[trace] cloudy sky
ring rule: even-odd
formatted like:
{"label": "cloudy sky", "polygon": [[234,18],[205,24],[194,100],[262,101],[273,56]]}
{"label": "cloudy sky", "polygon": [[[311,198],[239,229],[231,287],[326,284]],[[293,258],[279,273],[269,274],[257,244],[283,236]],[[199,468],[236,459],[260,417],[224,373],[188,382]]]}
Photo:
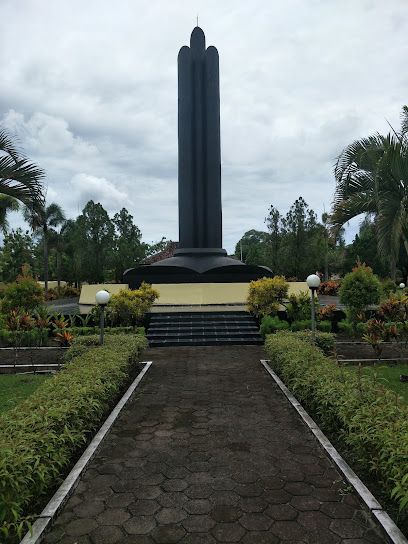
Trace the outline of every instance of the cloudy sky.
{"label": "cloudy sky", "polygon": [[[2,69],[0,100],[0,123],[18,137],[27,156],[47,171],[47,203],[58,202],[69,217],[76,217],[88,200],[100,201],[111,216],[125,206],[133,216],[147,243],[166,237],[178,240],[177,183],[177,57],[180,46],[187,45],[197,18],[206,35],[207,45],[216,45],[220,56],[223,230],[224,248],[232,252],[237,241],[249,229],[265,230],[264,219],[271,204],[284,215],[300,195],[319,216],[330,209],[335,186],[332,170],[335,158],[349,142],[375,132],[388,133],[387,120],[398,129],[402,106],[408,103],[408,7],[407,0],[115,0],[2,0],[0,4],[0,58]],[[12,227],[24,226],[20,214],[10,216]],[[347,237],[351,239],[357,225],[350,225]]]}

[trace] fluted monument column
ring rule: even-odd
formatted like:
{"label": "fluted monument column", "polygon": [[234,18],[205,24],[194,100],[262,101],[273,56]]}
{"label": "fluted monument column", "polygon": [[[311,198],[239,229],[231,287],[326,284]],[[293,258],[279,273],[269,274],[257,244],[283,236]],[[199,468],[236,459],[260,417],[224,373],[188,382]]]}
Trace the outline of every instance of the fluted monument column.
{"label": "fluted monument column", "polygon": [[219,59],[217,49],[211,46],[206,50],[204,32],[197,26],[191,34],[190,47],[182,46],[178,56],[178,158],[179,244],[177,254],[190,253],[205,253],[226,254],[222,247],[221,171],[220,126]]}

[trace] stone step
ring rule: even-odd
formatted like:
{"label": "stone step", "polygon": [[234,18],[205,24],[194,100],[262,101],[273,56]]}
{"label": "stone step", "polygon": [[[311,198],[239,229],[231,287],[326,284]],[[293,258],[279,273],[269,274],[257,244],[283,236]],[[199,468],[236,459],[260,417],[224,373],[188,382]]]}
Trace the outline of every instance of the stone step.
{"label": "stone step", "polygon": [[262,344],[262,342],[255,319],[246,312],[213,312],[209,313],[189,312],[177,313],[179,314],[170,313],[152,314],[147,332],[147,338],[151,347],[157,346],[184,345],[238,345],[250,344],[255,345]]}
{"label": "stone step", "polygon": [[254,335],[249,337],[231,338],[224,337],[214,338],[193,338],[189,339],[183,338],[175,338],[167,340],[162,339],[156,340],[149,340],[149,347],[184,346],[202,346],[209,345],[207,346],[222,345],[261,345],[263,342],[261,338]]}

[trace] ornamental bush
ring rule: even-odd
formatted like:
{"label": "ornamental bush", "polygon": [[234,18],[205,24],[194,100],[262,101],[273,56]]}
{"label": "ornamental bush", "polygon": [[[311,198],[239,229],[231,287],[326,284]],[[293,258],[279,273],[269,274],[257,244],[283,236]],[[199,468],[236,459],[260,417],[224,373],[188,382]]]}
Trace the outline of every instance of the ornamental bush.
{"label": "ornamental bush", "polygon": [[[286,308],[287,316],[290,321],[302,321],[311,319],[311,310],[312,300],[310,294],[302,291],[297,295],[293,293],[289,296],[288,301]],[[317,308],[317,303],[314,307]],[[317,299],[314,300],[317,302]]]}
{"label": "ornamental bush", "polygon": [[289,285],[284,276],[276,276],[272,278],[264,278],[250,282],[247,299],[248,310],[256,316],[259,317],[267,315],[276,315],[283,300],[287,296]]}
{"label": "ornamental bush", "polygon": [[381,282],[373,273],[371,268],[360,262],[356,266],[353,271],[345,276],[343,280],[342,286],[339,291],[339,296],[340,302],[346,306],[347,310],[347,317],[353,321],[359,321],[364,320],[364,315],[367,305],[376,304],[380,301],[381,286]]}
{"label": "ornamental bush", "polygon": [[265,343],[271,366],[306,409],[318,418],[319,423],[324,430],[336,434],[366,466],[378,480],[385,491],[398,501],[400,508],[404,508],[408,503],[408,407],[403,399],[377,381],[375,373],[367,378],[359,373],[348,372],[334,360],[325,356],[308,342],[295,338],[293,333],[280,332],[268,336]]}
{"label": "ornamental bush", "polygon": [[39,283],[30,274],[30,270],[28,266],[22,266],[22,274],[17,276],[16,281],[7,285],[4,290],[4,296],[2,300],[2,310],[4,314],[12,308],[18,308],[23,309],[27,312],[31,312],[39,306],[42,306],[44,302],[43,290]]}
{"label": "ornamental bush", "polygon": [[289,329],[289,323],[284,320],[281,321],[278,316],[272,317],[266,314],[262,319],[260,329],[260,333],[263,338],[268,334],[270,334],[278,330],[285,330]]}
{"label": "ornamental bush", "polygon": [[148,346],[146,339],[141,336],[106,335],[104,346],[99,346],[99,336],[85,337],[75,340],[66,357],[69,364],[51,379],[46,381],[24,402],[7,412],[7,417],[0,417],[0,534],[13,536],[28,518],[41,507],[41,501],[88,441],[114,405],[120,392],[129,380],[139,369],[137,365],[141,351]]}
{"label": "ornamental bush", "polygon": [[[106,308],[106,322],[113,326],[138,326],[143,324],[146,314],[150,309],[153,303],[159,296],[159,292],[151,287],[148,283],[143,282],[139,288],[135,290],[129,289],[123,289],[117,294],[112,295]],[[99,324],[100,306],[96,306],[91,310],[95,324]]]}
{"label": "ornamental bush", "polygon": [[339,290],[342,284],[335,281],[329,280],[330,281],[325,281],[320,284],[317,290],[318,294],[327,295],[337,295]]}

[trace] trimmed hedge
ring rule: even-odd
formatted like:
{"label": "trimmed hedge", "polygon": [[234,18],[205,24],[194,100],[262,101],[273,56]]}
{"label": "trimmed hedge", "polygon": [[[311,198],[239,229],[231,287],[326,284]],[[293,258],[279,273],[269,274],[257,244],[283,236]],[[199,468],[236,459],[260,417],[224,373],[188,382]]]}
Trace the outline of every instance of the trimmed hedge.
{"label": "trimmed hedge", "polygon": [[142,350],[148,346],[144,336],[117,335],[106,336],[104,346],[98,346],[99,336],[76,338],[73,347],[66,353],[67,366],[58,374],[46,382],[24,402],[7,412],[7,417],[0,417],[0,533],[7,538],[9,531],[21,534],[24,523],[31,517],[26,514],[34,512],[42,495],[49,492],[62,477],[63,472],[71,463],[74,455],[85,445],[116,401],[121,390],[137,371],[136,363]]}
{"label": "trimmed hedge", "polygon": [[343,366],[325,355],[305,341],[294,337],[294,333],[279,332],[266,338],[265,347],[271,362],[271,366],[280,376],[296,397],[309,411],[318,416],[319,422],[323,429],[341,436],[344,441],[377,478],[385,491],[399,503],[400,510],[408,505],[408,407],[402,398],[376,381],[375,371],[371,377],[363,377],[360,372],[355,375],[344,370]]}

